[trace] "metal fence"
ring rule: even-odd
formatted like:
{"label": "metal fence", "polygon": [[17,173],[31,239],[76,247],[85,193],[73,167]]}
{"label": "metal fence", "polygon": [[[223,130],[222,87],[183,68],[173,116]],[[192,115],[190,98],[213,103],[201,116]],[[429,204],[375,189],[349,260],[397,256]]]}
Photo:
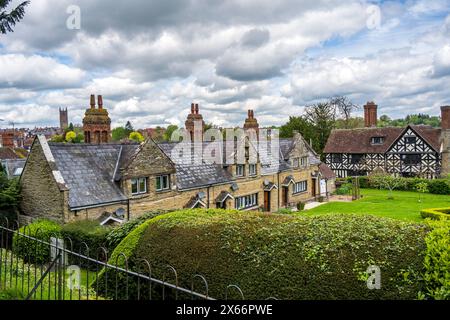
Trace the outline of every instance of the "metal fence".
{"label": "metal fence", "polygon": [[[102,247],[91,250],[87,244],[82,242],[78,249],[74,251],[74,242],[69,238],[62,238],[56,234],[51,235],[49,241],[41,240],[39,228],[32,233],[30,228],[25,226],[20,229],[17,221],[10,223],[6,217],[0,218],[0,292],[10,291],[19,294],[19,299],[50,300],[145,300],[190,299],[215,300],[208,294],[208,281],[201,274],[194,274],[191,278],[191,288],[180,287],[177,270],[172,266],[166,265],[166,271],[159,279],[152,276],[152,265],[147,259],[141,259],[130,268],[126,254],[120,253],[112,263],[106,248]],[[223,289],[225,298],[244,299],[244,295],[241,289],[236,285],[232,284]],[[26,250],[19,250],[16,244],[22,240],[27,242]]]}

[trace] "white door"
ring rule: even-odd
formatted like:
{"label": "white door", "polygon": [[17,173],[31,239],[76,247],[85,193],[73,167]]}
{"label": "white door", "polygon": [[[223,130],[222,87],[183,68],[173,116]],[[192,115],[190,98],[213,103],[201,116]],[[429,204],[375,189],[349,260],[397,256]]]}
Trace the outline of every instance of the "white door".
{"label": "white door", "polygon": [[326,196],[327,192],[327,184],[325,179],[321,179],[320,182],[320,193],[322,196]]}

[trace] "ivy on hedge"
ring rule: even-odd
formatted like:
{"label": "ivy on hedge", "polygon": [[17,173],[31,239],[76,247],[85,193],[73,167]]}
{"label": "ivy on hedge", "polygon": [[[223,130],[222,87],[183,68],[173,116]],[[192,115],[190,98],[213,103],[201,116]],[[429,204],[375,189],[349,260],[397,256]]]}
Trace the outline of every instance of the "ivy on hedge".
{"label": "ivy on hedge", "polygon": [[[166,271],[168,263],[177,269],[180,287],[190,288],[193,274],[202,274],[208,281],[210,295],[216,298],[225,298],[225,288],[232,283],[242,288],[246,299],[264,299],[271,296],[284,299],[416,299],[422,283],[410,279],[421,273],[425,246],[425,236],[429,230],[424,224],[415,224],[371,216],[333,215],[306,217],[272,214],[245,213],[234,211],[193,209],[177,211],[151,219],[130,233],[113,252],[110,263],[114,265],[121,252],[128,257],[128,267],[135,270],[143,257],[151,262],[153,276],[160,279],[165,275],[168,280],[171,274]],[[382,288],[378,290],[369,290],[366,285],[366,268],[371,265],[380,266],[382,273]],[[101,289],[110,280],[108,287],[114,286],[115,276],[109,274],[107,280],[104,276],[105,270],[98,283],[101,295],[106,293]],[[137,286],[136,279],[128,278],[130,299]],[[119,284],[126,280],[123,274],[118,274]],[[203,291],[200,281],[196,285],[197,291]],[[120,257],[118,265],[123,267],[124,259]],[[126,293],[122,290],[117,296],[124,298]]]}

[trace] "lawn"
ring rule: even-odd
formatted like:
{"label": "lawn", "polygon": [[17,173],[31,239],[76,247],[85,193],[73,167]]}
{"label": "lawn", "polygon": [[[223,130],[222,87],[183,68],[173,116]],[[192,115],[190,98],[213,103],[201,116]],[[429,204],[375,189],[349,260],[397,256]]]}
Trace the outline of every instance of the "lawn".
{"label": "lawn", "polygon": [[[362,199],[352,202],[331,202],[307,211],[303,211],[297,214],[308,216],[335,213],[368,214],[415,222],[423,220],[420,214],[421,209],[429,208],[450,207],[450,196],[446,195],[420,194],[416,192],[396,191],[393,192],[393,200],[388,200],[388,191],[373,189],[361,189]],[[419,203],[419,195],[423,201]]]}

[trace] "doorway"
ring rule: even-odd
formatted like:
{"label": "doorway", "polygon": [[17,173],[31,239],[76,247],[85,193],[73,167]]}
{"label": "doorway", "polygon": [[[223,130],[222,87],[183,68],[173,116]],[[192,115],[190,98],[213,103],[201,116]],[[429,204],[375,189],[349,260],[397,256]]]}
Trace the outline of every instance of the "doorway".
{"label": "doorway", "polygon": [[265,191],[264,194],[264,211],[269,212],[271,211],[270,194],[270,191]]}

